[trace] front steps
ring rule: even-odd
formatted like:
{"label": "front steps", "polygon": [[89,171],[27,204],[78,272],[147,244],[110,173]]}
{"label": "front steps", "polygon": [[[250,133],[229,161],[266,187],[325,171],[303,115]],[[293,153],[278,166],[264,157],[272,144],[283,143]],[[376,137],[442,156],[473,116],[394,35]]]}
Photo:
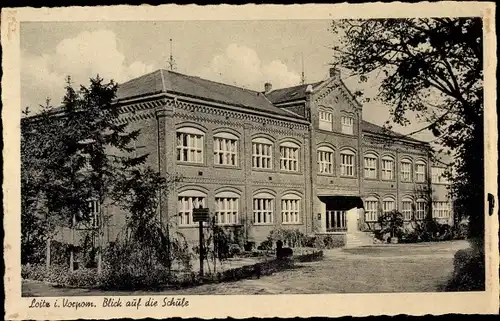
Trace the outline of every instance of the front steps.
{"label": "front steps", "polygon": [[373,238],[370,233],[360,232],[350,232],[352,233],[347,233],[346,236],[345,248],[350,248],[374,244]]}

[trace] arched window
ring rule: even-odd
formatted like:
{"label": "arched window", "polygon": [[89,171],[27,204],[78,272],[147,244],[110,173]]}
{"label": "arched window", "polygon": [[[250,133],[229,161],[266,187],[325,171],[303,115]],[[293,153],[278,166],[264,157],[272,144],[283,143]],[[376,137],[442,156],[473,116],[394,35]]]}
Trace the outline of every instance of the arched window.
{"label": "arched window", "polygon": [[415,181],[418,182],[425,182],[426,178],[426,163],[422,161],[417,161],[415,164]]}
{"label": "arched window", "polygon": [[404,182],[411,182],[412,172],[412,162],[408,159],[405,159],[401,160],[401,181]]}
{"label": "arched window", "polygon": [[365,213],[365,221],[368,222],[374,222],[378,221],[378,206],[379,202],[377,198],[375,197],[369,197],[364,200]]}
{"label": "arched window", "polygon": [[333,174],[334,172],[334,151],[331,147],[322,146],[317,149],[317,157],[318,173],[323,174]]}
{"label": "arched window", "polygon": [[396,208],[395,203],[395,198],[391,196],[389,196],[384,198],[382,203],[383,207],[383,212],[386,213],[393,211]]}
{"label": "arched window", "polygon": [[342,150],[340,154],[340,172],[341,176],[347,176],[351,177],[355,175],[354,169],[355,163],[355,154],[353,151],[349,150]]}
{"label": "arched window", "polygon": [[394,160],[395,159],[390,156],[386,156],[382,157],[382,180],[393,180],[394,178],[394,164],[395,164]]}
{"label": "arched window", "polygon": [[364,157],[364,177],[367,178],[372,179],[376,179],[377,177],[377,156],[371,153],[367,153]]}
{"label": "arched window", "polygon": [[200,191],[196,190],[187,190],[178,194],[178,224],[181,226],[185,226],[194,225],[192,214],[193,208],[206,208],[206,194]]}
{"label": "arched window", "polygon": [[272,164],[273,142],[266,138],[256,138],[252,140],[252,167],[256,169],[272,169]]}
{"label": "arched window", "polygon": [[406,220],[411,220],[412,218],[412,206],[413,202],[411,198],[407,197],[404,197],[402,201],[402,207],[401,212],[403,215],[403,219]]}
{"label": "arched window", "polygon": [[274,208],[274,196],[271,194],[262,192],[254,195],[253,200],[253,205],[254,225],[261,225],[272,224],[274,220],[273,218],[274,214],[273,210]]}
{"label": "arched window", "polygon": [[333,129],[332,121],[333,119],[333,113],[331,109],[324,108],[320,108],[319,111],[319,128],[323,130],[332,131]]}
{"label": "arched window", "polygon": [[418,220],[423,220],[425,219],[426,209],[426,201],[423,199],[418,199],[416,202],[416,206],[415,219]]}
{"label": "arched window", "polygon": [[291,142],[285,142],[280,145],[280,170],[286,171],[297,172],[299,169],[299,153],[300,147],[298,144]]}
{"label": "arched window", "polygon": [[177,161],[183,162],[194,163],[203,163],[204,136],[204,134],[201,130],[191,127],[183,127],[178,129],[176,133],[177,143],[176,142],[177,150]]}
{"label": "arched window", "polygon": [[217,224],[222,225],[232,225],[239,224],[239,212],[240,196],[236,193],[229,191],[224,192],[220,192],[215,195],[215,219]]}
{"label": "arched window", "polygon": [[238,157],[238,137],[233,134],[225,132],[221,132],[214,135],[214,164],[218,165],[235,166],[237,165]]}
{"label": "arched window", "polygon": [[300,224],[300,214],[301,200],[300,196],[293,194],[285,194],[281,199],[281,208],[282,224]]}

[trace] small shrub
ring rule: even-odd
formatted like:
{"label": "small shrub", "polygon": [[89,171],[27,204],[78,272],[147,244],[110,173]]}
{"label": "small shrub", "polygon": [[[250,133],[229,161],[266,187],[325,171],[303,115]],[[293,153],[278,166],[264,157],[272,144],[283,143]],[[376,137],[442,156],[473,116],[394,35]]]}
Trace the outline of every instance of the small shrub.
{"label": "small shrub", "polygon": [[273,241],[269,239],[267,239],[260,243],[260,245],[258,247],[259,250],[271,250],[273,246]]}
{"label": "small shrub", "polygon": [[232,257],[240,255],[242,252],[242,251],[241,247],[237,244],[231,244],[229,247],[229,255]]}
{"label": "small shrub", "polygon": [[325,248],[325,245],[324,238],[320,237],[316,237],[314,240],[313,248],[314,246],[314,248],[323,249]]}
{"label": "small shrub", "polygon": [[468,249],[466,250],[460,250],[455,254],[454,263],[454,270],[453,277],[451,278],[446,286],[445,290],[450,291],[485,291],[485,267],[484,256],[472,249]]}

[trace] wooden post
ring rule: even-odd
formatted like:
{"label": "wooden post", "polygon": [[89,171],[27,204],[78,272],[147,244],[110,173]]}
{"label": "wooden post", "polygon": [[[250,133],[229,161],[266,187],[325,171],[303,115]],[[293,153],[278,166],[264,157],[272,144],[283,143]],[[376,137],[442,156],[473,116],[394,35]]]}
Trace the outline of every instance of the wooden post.
{"label": "wooden post", "polygon": [[75,242],[74,238],[76,221],[75,216],[73,213],[72,219],[72,223],[70,233],[71,231],[71,238],[70,257],[70,270],[71,272],[74,271],[74,246]]}
{"label": "wooden post", "polygon": [[203,221],[199,221],[199,251],[200,269],[200,277],[203,277],[204,273],[203,268],[203,259],[204,255],[203,242]]}

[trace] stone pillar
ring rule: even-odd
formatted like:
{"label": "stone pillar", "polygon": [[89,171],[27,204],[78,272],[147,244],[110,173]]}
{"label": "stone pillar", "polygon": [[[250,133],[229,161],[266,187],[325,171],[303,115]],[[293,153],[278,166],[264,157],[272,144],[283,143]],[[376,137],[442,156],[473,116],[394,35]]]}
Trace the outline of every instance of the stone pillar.
{"label": "stone pillar", "polygon": [[[316,214],[320,214],[319,227],[319,232],[321,232],[325,233],[326,231],[326,204],[320,201],[319,203],[319,207],[320,211]],[[317,220],[317,217],[316,218]]]}

